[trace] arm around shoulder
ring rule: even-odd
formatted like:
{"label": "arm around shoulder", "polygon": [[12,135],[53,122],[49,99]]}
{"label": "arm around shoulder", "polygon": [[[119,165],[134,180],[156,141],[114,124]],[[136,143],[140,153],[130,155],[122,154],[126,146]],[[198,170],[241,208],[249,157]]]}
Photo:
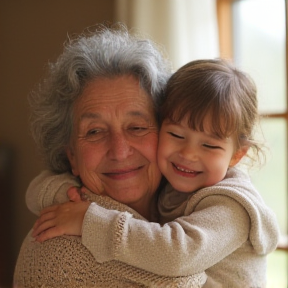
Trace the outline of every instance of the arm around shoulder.
{"label": "arm around shoulder", "polygon": [[159,224],[136,219],[129,213],[110,210],[100,207],[96,204],[90,205],[84,219],[82,235],[83,244],[89,249],[97,261],[103,262],[114,259],[159,275],[174,277],[190,275],[204,271],[218,262],[241,246],[247,239],[249,232],[249,217],[244,209],[231,198],[223,196],[215,196],[203,200],[197,211],[187,216],[180,217],[162,226]]}
{"label": "arm around shoulder", "polygon": [[38,216],[42,209],[49,206],[53,204],[62,203],[70,200],[67,198],[67,190],[72,186],[80,186],[79,180],[70,173],[56,174],[48,170],[44,170],[36,177],[30,183],[26,192],[26,204],[29,210]]}

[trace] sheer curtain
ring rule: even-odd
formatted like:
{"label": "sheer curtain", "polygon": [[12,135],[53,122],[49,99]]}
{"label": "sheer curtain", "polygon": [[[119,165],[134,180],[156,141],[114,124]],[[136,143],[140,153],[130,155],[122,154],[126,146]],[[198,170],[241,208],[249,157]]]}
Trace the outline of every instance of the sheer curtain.
{"label": "sheer curtain", "polygon": [[134,29],[155,41],[159,44],[164,46],[168,56],[172,62],[173,68],[177,69],[189,61],[201,58],[212,58],[219,57],[218,29],[217,24],[216,0],[124,0],[116,0],[115,11],[115,20],[125,23],[130,29]]}

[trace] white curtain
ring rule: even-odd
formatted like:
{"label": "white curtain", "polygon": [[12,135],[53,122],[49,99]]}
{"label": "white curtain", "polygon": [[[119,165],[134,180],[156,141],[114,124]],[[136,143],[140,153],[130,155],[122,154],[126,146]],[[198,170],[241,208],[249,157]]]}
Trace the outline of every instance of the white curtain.
{"label": "white curtain", "polygon": [[125,23],[131,29],[135,29],[164,47],[168,56],[172,62],[174,69],[177,69],[191,60],[203,58],[212,58],[219,57],[219,48],[216,5],[216,0],[123,0],[116,0],[115,20]]}

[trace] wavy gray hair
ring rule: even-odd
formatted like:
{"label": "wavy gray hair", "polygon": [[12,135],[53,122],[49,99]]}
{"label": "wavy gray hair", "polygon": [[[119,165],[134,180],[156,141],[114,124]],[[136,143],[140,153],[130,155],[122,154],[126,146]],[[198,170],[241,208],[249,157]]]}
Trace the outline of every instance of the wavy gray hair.
{"label": "wavy gray hair", "polygon": [[36,90],[30,95],[29,100],[32,112],[31,119],[31,127],[32,135],[48,168],[57,173],[67,172],[71,169],[65,150],[70,140],[73,122],[73,106],[75,101],[81,94],[85,85],[97,77],[112,77],[124,75],[134,75],[139,79],[141,87],[150,95],[155,107],[155,114],[158,110],[159,106],[163,101],[166,84],[171,72],[170,62],[165,59],[157,46],[152,41],[131,35],[123,24],[112,27],[99,26],[92,32],[87,33],[67,42],[62,53],[55,63],[49,65],[48,74]]}

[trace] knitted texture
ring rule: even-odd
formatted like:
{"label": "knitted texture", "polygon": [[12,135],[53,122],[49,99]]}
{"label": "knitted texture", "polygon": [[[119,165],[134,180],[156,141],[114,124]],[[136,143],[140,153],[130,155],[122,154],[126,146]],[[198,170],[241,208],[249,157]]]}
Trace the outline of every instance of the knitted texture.
{"label": "knitted texture", "polygon": [[[187,287],[194,288],[203,287],[203,284],[206,280],[206,275],[202,273],[190,276],[182,277],[171,277],[159,276],[155,274],[130,266],[119,261],[108,261],[101,264],[95,261],[94,256],[81,244],[81,237],[67,236],[57,237],[46,241],[42,243],[36,243],[29,233],[23,243],[17,261],[14,276],[14,281],[15,287],[28,288],[35,288],[40,287],[51,288],[68,287],[72,288],[89,287],[160,287]],[[123,211],[127,210],[138,218],[142,218],[141,216],[125,206],[109,198],[90,194],[89,198],[105,208],[117,209]]]}
{"label": "knitted texture", "polygon": [[[167,186],[167,192],[160,195],[159,205],[159,209],[163,222],[173,221],[175,218],[184,228],[190,223],[195,223],[197,216],[200,222],[199,227],[206,228],[202,234],[201,247],[202,251],[205,251],[206,255],[202,255],[201,259],[198,263],[199,267],[207,273],[209,279],[211,278],[220,283],[226,288],[262,288],[266,287],[266,256],[276,249],[280,233],[275,213],[267,206],[261,196],[253,186],[249,178],[246,174],[235,168],[230,168],[224,180],[213,186],[204,188],[192,194],[182,194]],[[189,255],[194,255],[194,261],[197,256],[197,251],[191,244]],[[210,261],[209,266],[201,266],[207,259]],[[247,225],[242,220],[248,216],[248,221]],[[180,220],[176,218],[181,216],[189,216]],[[230,206],[232,213],[227,213]],[[183,240],[182,247],[187,244]],[[186,235],[190,230],[186,228]],[[215,231],[214,236],[210,232]],[[209,246],[204,246],[206,242]],[[210,264],[214,262],[214,266]]]}

